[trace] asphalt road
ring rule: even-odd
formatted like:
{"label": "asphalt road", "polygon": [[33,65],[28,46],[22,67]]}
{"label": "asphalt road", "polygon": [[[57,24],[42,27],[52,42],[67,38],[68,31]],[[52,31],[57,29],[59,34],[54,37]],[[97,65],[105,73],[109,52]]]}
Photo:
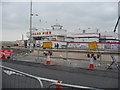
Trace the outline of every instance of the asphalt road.
{"label": "asphalt road", "polygon": [[[63,81],[63,83],[78,85],[86,86],[90,87],[103,88],[118,88],[118,73],[116,72],[107,71],[93,70],[88,70],[84,69],[76,68],[61,66],[45,66],[41,64],[29,63],[21,62],[15,61],[17,62],[13,62],[9,61],[11,62],[3,62],[2,65],[5,66],[10,67],[14,69],[19,70],[23,72],[25,72],[33,75],[42,77],[51,79]],[[10,82],[8,78],[7,80],[4,74],[3,75],[3,86],[6,87],[4,80],[6,79],[8,83],[9,82]],[[23,79],[22,82],[24,82],[24,83],[22,83],[19,87],[20,89],[20,86],[23,86],[25,82],[24,80],[26,79]],[[35,88],[35,85],[31,84],[28,84],[32,87],[33,85]],[[12,82],[11,80],[11,83],[15,83],[17,82]],[[29,81],[28,81],[25,83],[29,83]],[[33,83],[35,84],[37,82]],[[14,77],[16,76],[11,76]],[[26,77],[21,77],[24,78]],[[45,83],[47,82],[42,82]],[[47,85],[49,84],[44,84]],[[47,87],[49,86],[44,86]],[[33,82],[32,80],[31,82]]]}

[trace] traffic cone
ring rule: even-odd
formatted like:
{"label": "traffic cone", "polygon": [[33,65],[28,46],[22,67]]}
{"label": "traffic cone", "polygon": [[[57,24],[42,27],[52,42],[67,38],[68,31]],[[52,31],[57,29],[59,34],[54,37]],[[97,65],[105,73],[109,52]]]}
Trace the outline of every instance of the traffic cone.
{"label": "traffic cone", "polygon": [[93,55],[91,53],[90,55],[90,59],[91,57],[90,62],[89,69],[94,69],[93,59]]}
{"label": "traffic cone", "polygon": [[48,53],[46,63],[46,65],[51,65],[50,57],[50,53]]}
{"label": "traffic cone", "polygon": [[6,57],[4,53],[3,53],[1,58],[2,60],[6,60]]}
{"label": "traffic cone", "polygon": [[[62,87],[57,85],[56,88],[56,90],[62,90]],[[56,82],[59,83],[61,83],[61,81]]]}

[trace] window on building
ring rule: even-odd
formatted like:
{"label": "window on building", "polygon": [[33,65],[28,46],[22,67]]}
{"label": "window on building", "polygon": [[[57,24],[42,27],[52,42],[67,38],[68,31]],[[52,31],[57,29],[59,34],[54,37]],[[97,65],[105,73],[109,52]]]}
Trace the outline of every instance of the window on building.
{"label": "window on building", "polygon": [[83,30],[83,34],[84,33],[87,31]]}

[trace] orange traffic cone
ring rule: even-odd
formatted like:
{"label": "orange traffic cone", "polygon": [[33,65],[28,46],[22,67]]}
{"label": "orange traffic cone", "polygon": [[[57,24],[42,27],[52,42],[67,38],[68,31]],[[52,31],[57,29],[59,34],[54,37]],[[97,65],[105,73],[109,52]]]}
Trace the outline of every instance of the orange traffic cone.
{"label": "orange traffic cone", "polygon": [[50,57],[50,53],[48,53],[46,63],[46,65],[51,65]]}
{"label": "orange traffic cone", "polygon": [[[62,87],[57,85],[56,88],[56,90],[62,90]],[[61,83],[61,81],[56,82],[59,83]]]}
{"label": "orange traffic cone", "polygon": [[89,69],[94,69],[93,58],[92,59],[92,54],[90,54],[90,59],[91,57],[90,62]]}
{"label": "orange traffic cone", "polygon": [[4,53],[3,53],[1,58],[2,60],[6,60],[6,57]]}

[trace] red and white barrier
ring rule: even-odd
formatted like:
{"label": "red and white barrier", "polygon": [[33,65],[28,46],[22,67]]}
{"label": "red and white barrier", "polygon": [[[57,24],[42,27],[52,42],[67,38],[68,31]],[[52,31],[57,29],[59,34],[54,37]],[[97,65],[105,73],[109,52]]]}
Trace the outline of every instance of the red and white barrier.
{"label": "red and white barrier", "polygon": [[5,50],[0,50],[0,55],[2,60],[6,60],[7,55],[8,56],[12,56],[12,51],[9,49],[3,49]]}
{"label": "red and white barrier", "polygon": [[2,57],[1,58],[2,60],[6,60],[6,58],[5,53],[2,53]]}

